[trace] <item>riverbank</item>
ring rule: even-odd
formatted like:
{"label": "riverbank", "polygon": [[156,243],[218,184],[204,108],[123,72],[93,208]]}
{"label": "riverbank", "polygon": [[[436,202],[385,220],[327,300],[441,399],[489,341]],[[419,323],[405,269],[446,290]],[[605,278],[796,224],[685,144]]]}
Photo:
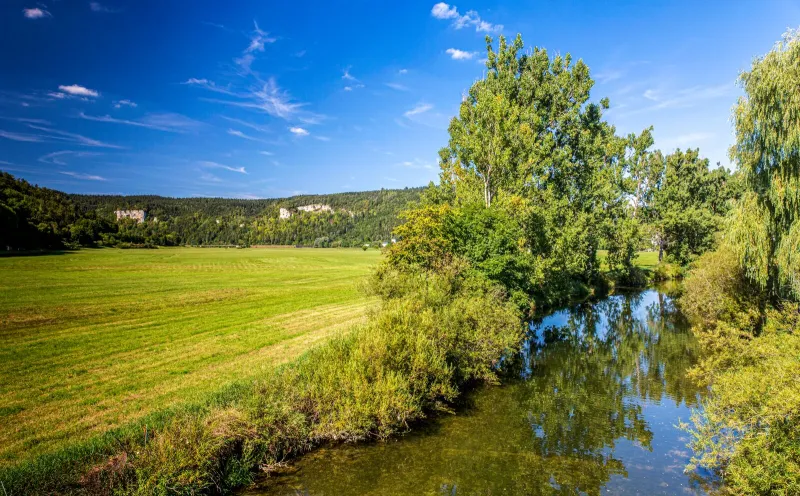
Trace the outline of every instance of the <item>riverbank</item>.
{"label": "riverbank", "polygon": [[437,415],[408,433],[386,442],[322,446],[262,480],[241,494],[249,496],[272,496],[294,494],[379,495],[383,496],[432,493],[483,494],[549,494],[557,489],[567,494],[703,494],[706,484],[683,471],[690,458],[684,433],[676,425],[698,407],[707,390],[686,379],[686,372],[697,362],[697,343],[668,293],[652,290],[625,291],[603,298],[570,305],[533,321],[515,365],[506,369],[500,386],[478,387],[464,393],[455,406],[455,415]]}

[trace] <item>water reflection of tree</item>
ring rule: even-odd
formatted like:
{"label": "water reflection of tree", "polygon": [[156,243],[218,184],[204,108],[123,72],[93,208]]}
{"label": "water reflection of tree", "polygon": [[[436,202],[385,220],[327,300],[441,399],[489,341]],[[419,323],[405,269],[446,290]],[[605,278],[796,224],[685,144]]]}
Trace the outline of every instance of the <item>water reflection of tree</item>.
{"label": "water reflection of tree", "polygon": [[647,306],[643,295],[655,296],[653,292],[615,296],[598,303],[581,305],[568,310],[565,325],[549,326],[543,323],[533,327],[535,338],[530,340],[526,353],[528,378],[524,386],[514,390],[518,401],[528,407],[532,449],[545,459],[551,483],[566,492],[597,494],[613,474],[625,475],[625,466],[610,454],[618,439],[626,439],[651,450],[653,435],[644,417],[640,400],[660,401],[665,397],[695,406],[699,390],[685,379],[685,371],[693,361],[694,347],[690,336],[671,302],[660,294]]}

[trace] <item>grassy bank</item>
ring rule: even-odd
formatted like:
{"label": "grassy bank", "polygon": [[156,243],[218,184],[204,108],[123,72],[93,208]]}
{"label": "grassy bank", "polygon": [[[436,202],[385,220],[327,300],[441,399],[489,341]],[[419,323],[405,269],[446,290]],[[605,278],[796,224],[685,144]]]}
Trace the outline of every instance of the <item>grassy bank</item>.
{"label": "grassy bank", "polygon": [[152,250],[85,250],[58,255],[0,258],[0,465],[8,466],[141,419],[150,413],[185,403],[198,402],[232,381],[245,380],[300,355],[314,344],[361,321],[370,302],[355,287],[379,260],[378,251],[344,250],[255,249],[241,250],[179,248]]}

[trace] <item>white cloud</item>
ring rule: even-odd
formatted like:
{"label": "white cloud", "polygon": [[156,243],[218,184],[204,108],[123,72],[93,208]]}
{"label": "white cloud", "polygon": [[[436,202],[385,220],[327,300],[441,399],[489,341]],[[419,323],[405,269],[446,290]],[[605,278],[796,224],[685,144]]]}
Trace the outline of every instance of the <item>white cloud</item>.
{"label": "white cloud", "polygon": [[139,107],[136,103],[126,99],[125,99],[114,102],[114,108],[120,109],[123,106],[127,106],[133,108]]}
{"label": "white cloud", "polygon": [[109,115],[99,116],[91,116],[81,112],[78,116],[83,119],[93,121],[128,125],[170,132],[184,132],[201,127],[201,123],[180,114],[168,113],[155,113],[149,114],[138,120],[129,120],[116,118]]}
{"label": "white cloud", "polygon": [[487,32],[485,33],[499,32],[503,30],[503,25],[496,25],[483,20],[476,11],[471,10],[462,15],[458,11],[456,7],[443,2],[434,5],[431,11],[431,15],[436,18],[442,20],[452,20],[451,25],[456,29],[461,29],[465,27],[475,27],[477,32]]}
{"label": "white cloud", "polygon": [[305,136],[310,135],[308,131],[301,127],[291,127],[290,126],[289,131],[297,136]]}
{"label": "white cloud", "polygon": [[224,169],[232,172],[236,172],[242,174],[247,174],[247,173],[244,167],[234,167],[219,163],[211,161],[201,161],[197,163],[203,167]]}
{"label": "white cloud", "polygon": [[348,91],[348,92],[353,90],[353,88],[349,86],[345,86],[343,89],[345,90],[343,91]]}
{"label": "white cloud", "polygon": [[434,5],[431,11],[431,13],[435,18],[440,19],[449,19],[459,17],[456,7],[448,5],[447,3],[441,2]]}
{"label": "white cloud", "polygon": [[446,49],[447,54],[451,56],[452,59],[457,60],[468,60],[473,58],[476,54],[476,52],[468,52],[453,48]]}
{"label": "white cloud", "polygon": [[355,81],[359,81],[358,79],[351,75],[349,71],[351,67],[347,67],[343,72],[342,79],[344,80]]}
{"label": "white cloud", "polygon": [[659,100],[658,95],[656,91],[652,89],[647,89],[643,94],[642,96],[648,100],[657,101]]}
{"label": "white cloud", "polygon": [[67,95],[63,93],[59,92],[50,92],[46,94],[48,95],[47,96],[58,99],[62,99],[66,97]]}
{"label": "white cloud", "polygon": [[406,69],[400,69],[398,72],[398,74],[403,75],[408,73],[408,70]]}
{"label": "white cloud", "polygon": [[425,103],[419,103],[413,108],[405,112],[404,116],[408,118],[417,115],[424,113],[432,109],[433,105]]}
{"label": "white cloud", "polygon": [[315,139],[325,142],[327,142],[331,140],[331,138],[326,136],[314,136]]}
{"label": "white cloud", "polygon": [[273,156],[274,154],[273,152],[265,151],[260,151],[259,153],[266,156]]}
{"label": "white cloud", "polygon": [[61,174],[67,175],[73,177],[77,179],[87,180],[102,181],[106,181],[107,179],[97,175],[86,174],[82,173],[67,171],[60,171]]}
{"label": "white cloud", "polygon": [[62,85],[57,88],[65,93],[75,96],[92,97],[98,97],[100,92],[75,84],[71,85]]}
{"label": "white cloud", "polygon": [[46,17],[50,17],[52,16],[49,11],[39,8],[26,8],[22,10],[25,18],[32,19],[38,19]]}
{"label": "white cloud", "polygon": [[272,43],[276,41],[276,38],[272,38],[268,36],[268,34],[260,29],[256,21],[254,21],[254,30],[250,38],[250,43],[245,52],[246,53],[257,51],[264,52],[264,43]]}
{"label": "white cloud", "polygon": [[399,91],[409,91],[409,88],[406,86],[398,83],[394,83],[390,82],[391,83],[385,83],[386,86]]}

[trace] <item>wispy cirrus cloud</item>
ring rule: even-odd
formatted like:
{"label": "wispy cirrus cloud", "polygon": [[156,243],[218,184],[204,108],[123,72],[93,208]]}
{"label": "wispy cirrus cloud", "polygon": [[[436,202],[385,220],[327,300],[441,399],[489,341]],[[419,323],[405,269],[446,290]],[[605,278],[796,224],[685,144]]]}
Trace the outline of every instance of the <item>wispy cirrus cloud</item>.
{"label": "wispy cirrus cloud", "polygon": [[171,132],[182,133],[195,130],[202,126],[202,123],[180,114],[170,113],[154,113],[148,114],[137,120],[131,120],[115,118],[109,115],[99,116],[93,116],[80,112],[79,117],[83,119],[92,121],[127,125],[157,130]]}
{"label": "wispy cirrus cloud", "polygon": [[404,161],[398,164],[403,167],[414,169],[426,169],[431,170],[435,168],[434,165],[428,162],[420,160],[419,158],[416,158],[412,161]]}
{"label": "wispy cirrus cloud", "polygon": [[31,124],[27,127],[48,133],[50,133],[50,136],[46,136],[46,138],[72,142],[85,146],[105,148],[113,148],[118,149],[122,147],[86,137],[82,135]]}
{"label": "wispy cirrus cloud", "polygon": [[462,15],[454,5],[450,5],[444,2],[441,2],[434,5],[431,11],[431,15],[435,18],[442,20],[450,20],[452,28],[459,29],[467,27],[475,27],[477,32],[484,32],[488,33],[499,32],[503,30],[503,25],[490,23],[482,19],[476,11],[471,10]]}
{"label": "wispy cirrus cloud", "polygon": [[261,86],[243,94],[237,94],[242,100],[238,101],[234,100],[204,99],[207,101],[216,102],[234,106],[259,110],[275,117],[283,118],[288,120],[297,116],[306,104],[305,103],[295,102],[289,93],[278,86],[274,78],[270,78]]}
{"label": "wispy cirrus cloud", "polygon": [[681,108],[692,108],[703,102],[721,98],[729,98],[734,96],[737,90],[736,86],[732,83],[726,84],[703,86],[695,86],[675,91],[657,90],[652,88],[648,89],[642,94],[642,98],[648,101],[647,105],[636,108],[619,115],[622,116],[629,116],[641,113],[670,109]]}
{"label": "wispy cirrus cloud", "polygon": [[399,83],[390,82],[386,83],[383,83],[388,87],[398,91],[410,91],[410,89],[406,86]]}
{"label": "wispy cirrus cloud", "polygon": [[453,60],[469,60],[473,58],[478,52],[470,52],[457,49],[453,48],[450,48],[445,51]]}
{"label": "wispy cirrus cloud", "polygon": [[60,171],[60,173],[77,179],[85,180],[102,181],[107,181],[107,179],[101,176],[69,171]]}
{"label": "wispy cirrus cloud", "polygon": [[220,116],[221,118],[234,123],[244,126],[262,133],[270,133],[271,131],[269,128],[255,124],[250,122],[235,118],[224,116]]}
{"label": "wispy cirrus cloud", "polygon": [[404,111],[404,116],[408,118],[427,112],[433,108],[433,105],[421,102],[416,105],[411,109],[405,112]]}
{"label": "wispy cirrus cloud", "polygon": [[235,167],[215,162],[211,161],[199,161],[198,164],[199,165],[206,168],[211,168],[222,169],[242,174],[247,174],[245,167]]}
{"label": "wispy cirrus cloud", "polygon": [[296,136],[308,136],[310,133],[305,129],[301,127],[291,127],[290,126],[289,131]]}
{"label": "wispy cirrus cloud", "polygon": [[254,52],[263,52],[265,43],[272,43],[276,41],[276,38],[269,37],[268,34],[260,29],[256,21],[254,21],[254,29],[249,36],[250,43],[245,49],[240,57],[234,59],[234,62],[242,68],[245,73],[251,73],[252,71],[251,66],[255,59]]}
{"label": "wispy cirrus cloud", "polygon": [[26,8],[22,11],[25,18],[32,19],[39,19],[47,17],[52,17],[51,13],[45,9],[40,8],[36,7],[37,8]]}
{"label": "wispy cirrus cloud", "polygon": [[63,166],[68,165],[67,159],[68,157],[77,158],[82,158],[100,156],[104,154],[97,152],[89,152],[79,151],[65,150],[50,153],[38,158],[38,161],[44,163]]}
{"label": "wispy cirrus cloud", "polygon": [[249,46],[245,49],[245,53],[249,53],[255,51],[264,52],[264,43],[274,43],[276,40],[276,38],[271,37],[265,32],[260,29],[256,21],[254,19],[254,29],[250,37],[250,42]]}
{"label": "wispy cirrus cloud", "polygon": [[251,136],[246,134],[241,131],[234,129],[228,129],[227,134],[234,136],[251,141],[259,142],[262,143],[266,143],[266,141],[256,137]]}
{"label": "wispy cirrus cloud", "polygon": [[0,130],[0,137],[11,140],[15,141],[26,142],[41,142],[46,141],[46,136],[39,135],[37,134],[19,133],[2,130]]}

